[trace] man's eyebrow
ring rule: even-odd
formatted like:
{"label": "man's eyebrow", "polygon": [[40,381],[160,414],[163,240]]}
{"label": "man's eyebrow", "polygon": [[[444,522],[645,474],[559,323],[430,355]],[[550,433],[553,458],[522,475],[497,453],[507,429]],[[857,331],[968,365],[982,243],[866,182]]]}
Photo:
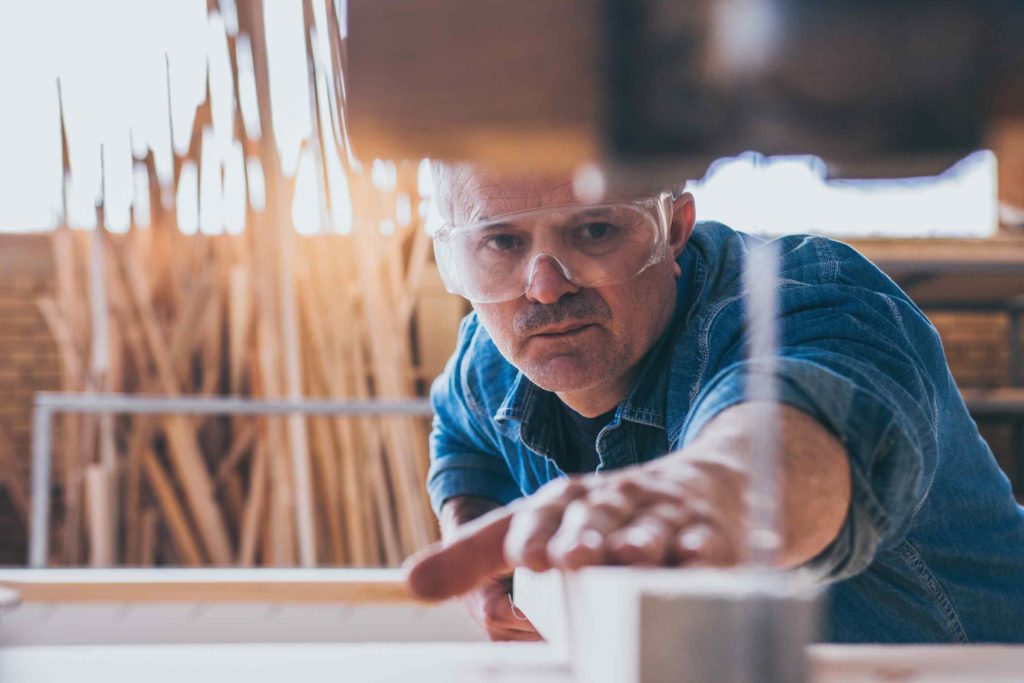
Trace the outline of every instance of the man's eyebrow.
{"label": "man's eyebrow", "polygon": [[494,231],[506,229],[510,226],[510,223],[503,221],[493,223],[489,223],[480,228],[485,231]]}
{"label": "man's eyebrow", "polygon": [[599,218],[606,217],[613,214],[613,210],[609,207],[593,207],[595,208],[583,209],[575,213],[578,217],[587,218]]}

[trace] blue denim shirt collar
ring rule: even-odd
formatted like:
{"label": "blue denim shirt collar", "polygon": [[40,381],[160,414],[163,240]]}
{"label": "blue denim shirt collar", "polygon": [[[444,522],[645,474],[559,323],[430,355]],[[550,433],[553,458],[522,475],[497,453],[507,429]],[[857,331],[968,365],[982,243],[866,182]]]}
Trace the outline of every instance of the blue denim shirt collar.
{"label": "blue denim shirt collar", "polygon": [[[683,292],[678,292],[681,298],[677,302],[676,312],[665,331],[648,353],[642,358],[637,374],[626,398],[619,405],[612,419],[599,436],[598,449],[600,454],[604,435],[615,430],[625,421],[665,431],[667,420],[666,413],[667,393],[670,373],[668,356],[680,322],[679,312],[684,309],[682,297]],[[556,395],[537,386],[520,371],[493,416],[495,422],[510,438],[518,437],[527,447],[543,456],[550,458],[556,434],[556,425],[549,417],[555,413],[553,401],[559,400]]]}

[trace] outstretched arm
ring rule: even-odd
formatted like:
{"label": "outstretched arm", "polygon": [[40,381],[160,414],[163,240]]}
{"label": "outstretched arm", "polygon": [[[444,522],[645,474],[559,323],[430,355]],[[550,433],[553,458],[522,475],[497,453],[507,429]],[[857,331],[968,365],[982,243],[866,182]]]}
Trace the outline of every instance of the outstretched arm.
{"label": "outstretched arm", "polygon": [[[445,541],[425,549],[410,560],[408,580],[413,591],[425,599],[441,599],[464,593],[493,577],[502,576],[518,565],[540,571],[552,568],[574,569],[590,565],[732,566],[743,560],[746,535],[746,489],[753,444],[761,431],[756,404],[744,403],[726,409],[706,425],[697,438],[680,451],[660,459],[609,474],[583,476],[552,482],[530,497],[492,511],[446,535]],[[781,486],[781,566],[792,567],[804,564],[826,548],[842,528],[851,500],[850,466],[841,442],[807,414],[785,405],[779,407],[780,430],[779,471]]]}

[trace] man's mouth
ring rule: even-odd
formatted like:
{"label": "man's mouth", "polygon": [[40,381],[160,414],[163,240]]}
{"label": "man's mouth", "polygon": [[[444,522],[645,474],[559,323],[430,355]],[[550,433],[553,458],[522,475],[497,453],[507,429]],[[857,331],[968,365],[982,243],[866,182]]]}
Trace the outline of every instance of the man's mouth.
{"label": "man's mouth", "polygon": [[552,339],[557,338],[568,338],[581,333],[594,325],[590,323],[574,323],[555,327],[546,328],[531,335],[533,337]]}

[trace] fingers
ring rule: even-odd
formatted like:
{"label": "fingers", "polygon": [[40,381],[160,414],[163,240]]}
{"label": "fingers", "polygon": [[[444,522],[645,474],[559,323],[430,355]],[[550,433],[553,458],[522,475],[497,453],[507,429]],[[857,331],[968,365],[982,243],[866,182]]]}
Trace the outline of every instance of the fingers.
{"label": "fingers", "polygon": [[502,581],[493,581],[485,584],[466,601],[471,614],[484,628],[491,640],[502,641],[536,641],[543,639],[526,617],[517,611],[513,604],[508,589],[509,583]]}
{"label": "fingers", "polygon": [[609,536],[608,543],[609,554],[616,564],[657,566],[666,563],[671,555],[672,543],[682,527],[692,518],[692,513],[678,505],[669,503],[662,503],[652,507],[626,525]]}
{"label": "fingers", "polygon": [[613,505],[597,505],[587,500],[577,499],[567,506],[560,526],[548,543],[547,556],[551,566],[567,570],[575,569],[583,566],[605,564],[607,555],[605,540],[608,534],[619,528],[629,514]]}
{"label": "fingers", "polygon": [[518,616],[509,594],[503,592],[488,596],[483,606],[483,625],[494,640],[540,640],[541,636],[527,618],[519,612]]}
{"label": "fingers", "polygon": [[646,512],[664,506],[670,509],[678,507],[679,491],[672,483],[626,475],[594,488],[585,497],[575,500],[567,506],[561,526],[548,544],[548,556],[552,566],[570,571],[586,566],[608,564],[633,564],[635,559],[644,564],[660,564],[673,530],[669,522],[661,520],[657,513]]}
{"label": "fingers", "polygon": [[444,544],[434,544],[417,553],[407,562],[408,570],[406,580],[413,593],[420,598],[427,600],[441,600],[467,592],[488,578],[508,571],[503,550],[503,546],[510,522],[518,506],[514,504],[493,511],[461,527],[457,536]]}
{"label": "fingers", "polygon": [[725,567],[737,565],[741,558],[737,543],[732,540],[717,526],[706,522],[689,525],[674,537],[671,550],[675,564],[691,567]]}
{"label": "fingers", "polygon": [[535,571],[543,571],[551,567],[548,552],[549,542],[563,524],[563,517],[571,504],[586,493],[587,485],[577,479],[565,479],[546,486],[537,493],[535,502],[522,510],[513,518],[504,545],[504,553],[509,563],[514,566],[522,566]]}

